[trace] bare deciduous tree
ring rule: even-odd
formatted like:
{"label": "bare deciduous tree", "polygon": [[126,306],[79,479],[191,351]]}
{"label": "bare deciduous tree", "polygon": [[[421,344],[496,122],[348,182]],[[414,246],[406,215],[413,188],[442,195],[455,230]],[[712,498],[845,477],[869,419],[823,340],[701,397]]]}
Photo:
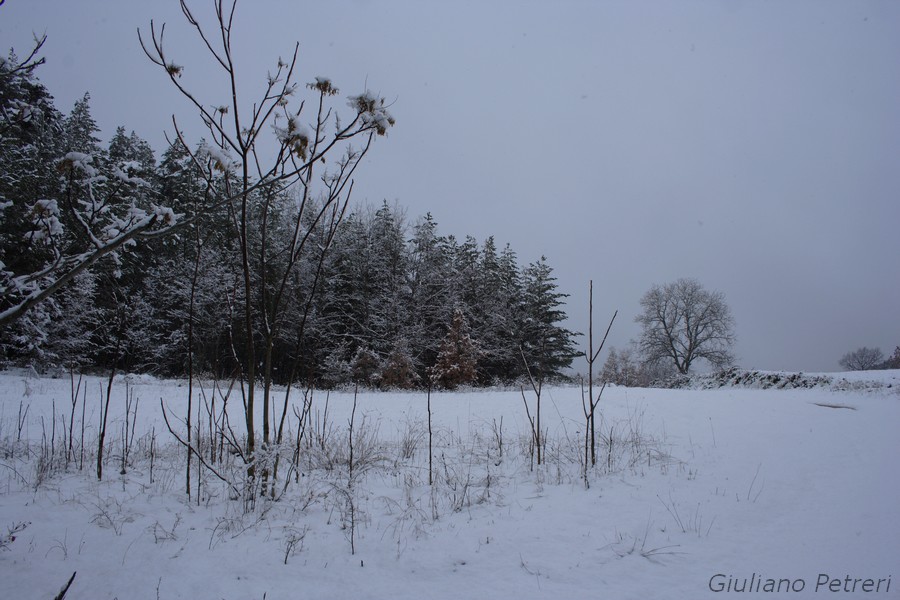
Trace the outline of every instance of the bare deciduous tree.
{"label": "bare deciduous tree", "polygon": [[719,369],[732,363],[734,358],[730,350],[735,341],[734,319],[722,293],[708,291],[695,279],[683,278],[663,286],[655,285],[641,298],[642,313],[635,320],[643,326],[639,346],[646,361],[653,363],[672,362],[680,374],[687,374],[696,359],[705,359]]}
{"label": "bare deciduous tree", "polygon": [[590,457],[590,465],[596,465],[596,441],[595,412],[601,396],[605,387],[605,382],[595,399],[593,394],[594,374],[594,365],[605,344],[607,338],[618,312],[616,309],[599,346],[595,351],[593,343],[593,280],[589,281],[589,316],[588,347],[585,357],[588,364],[588,379],[587,402],[583,392],[582,397],[583,409],[586,421],[585,441],[584,482],[588,485],[587,473],[588,463],[588,453]]}
{"label": "bare deciduous tree", "polygon": [[[301,260],[308,252],[323,254],[330,245],[345,212],[353,187],[353,175],[377,135],[383,135],[394,123],[383,98],[368,91],[348,98],[349,113],[342,120],[330,100],[339,93],[330,80],[321,76],[306,85],[313,97],[308,111],[306,101],[294,99],[303,89],[296,81],[299,44],[295,44],[289,59],[278,59],[275,70],[269,73],[261,95],[252,101],[242,98],[231,38],[238,0],[214,0],[216,22],[210,27],[202,25],[183,0],[179,3],[186,21],[199,36],[228,85],[230,96],[220,105],[202,100],[184,78],[186,67],[174,62],[164,47],[165,24],[158,29],[151,20],[149,39],[139,34],[141,45],[148,58],[166,73],[168,80],[197,112],[210,137],[192,152],[173,116],[176,136],[212,191],[222,198],[213,204],[227,206],[239,245],[242,286],[243,356],[239,365],[244,392],[248,478],[251,483],[256,477],[257,432],[254,420],[256,383],[263,383],[262,454],[273,443],[271,395],[275,341],[287,325],[285,315],[290,280],[296,276]],[[295,204],[285,240],[273,240],[276,207],[290,194]],[[302,339],[309,301],[296,331],[297,340]],[[319,259],[312,287],[315,291],[323,263]],[[263,492],[268,474],[267,465],[262,472]],[[283,431],[278,426],[274,435],[279,442]],[[287,413],[287,394],[282,415]]]}
{"label": "bare deciduous tree", "polygon": [[877,348],[862,347],[844,355],[839,362],[840,366],[851,371],[856,371],[869,370],[878,367],[884,360],[883,354],[881,350]]}

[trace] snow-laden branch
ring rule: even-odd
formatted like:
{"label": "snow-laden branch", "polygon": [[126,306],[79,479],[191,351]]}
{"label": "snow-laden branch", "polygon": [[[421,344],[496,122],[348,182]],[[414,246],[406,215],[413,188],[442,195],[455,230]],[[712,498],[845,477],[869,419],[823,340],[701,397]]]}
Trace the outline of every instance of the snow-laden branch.
{"label": "snow-laden branch", "polygon": [[72,281],[77,275],[106,256],[112,254],[148,230],[166,223],[174,224],[174,213],[169,208],[159,207],[140,219],[132,222],[129,228],[89,251],[78,254],[61,257],[40,271],[24,275],[9,277],[10,273],[5,271],[0,276],[0,299],[11,304],[0,313],[0,326],[13,321]]}
{"label": "snow-laden branch", "polygon": [[[41,267],[29,272],[15,272],[0,262],[0,325],[13,321],[69,283],[80,273],[105,257],[114,254],[146,234],[165,234],[177,226],[177,216],[171,208],[150,203],[140,207],[130,195],[134,190],[148,187],[145,181],[126,173],[128,164],[113,166],[111,178],[101,174],[90,154],[69,151],[59,162],[57,169],[64,173],[67,184],[64,197],[59,199],[38,199],[26,213],[30,228],[24,235],[25,250],[48,256]],[[70,229],[64,225],[63,210],[69,219]]]}

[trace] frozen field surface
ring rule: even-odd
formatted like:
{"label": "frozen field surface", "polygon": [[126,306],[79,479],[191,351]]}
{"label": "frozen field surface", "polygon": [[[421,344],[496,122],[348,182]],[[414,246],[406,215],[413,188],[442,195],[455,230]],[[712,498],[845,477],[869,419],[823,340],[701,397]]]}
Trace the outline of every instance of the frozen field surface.
{"label": "frozen field surface", "polygon": [[[353,392],[314,393],[295,471],[289,471],[303,406],[303,394],[292,391],[285,427],[275,500],[248,502],[227,483],[193,461],[190,499],[185,493],[185,450],[167,430],[159,403],[165,402],[173,429],[184,436],[188,383],[141,377],[118,377],[112,387],[102,481],[97,481],[96,464],[101,407],[107,381],[85,377],[73,408],[72,380],[0,373],[0,599],[52,599],[75,572],[66,600],[207,599],[243,600],[346,599],[717,598],[748,592],[804,598],[900,598],[900,371],[854,374],[853,381],[881,381],[881,385],[848,389],[606,389],[599,405],[597,462],[583,478],[585,420],[579,387],[545,388],[540,411],[546,442],[541,466],[532,458],[531,430],[520,391],[476,391],[432,394],[432,482],[430,486],[426,394],[360,392],[354,422],[354,469],[348,469]],[[223,391],[194,384],[193,419],[206,460],[232,484],[243,486],[245,469],[221,441],[210,421],[221,423]],[[245,429],[239,392],[232,391],[226,406],[236,440]],[[285,391],[277,390],[274,400],[277,426]],[[525,390],[531,416],[536,412],[534,393]]]}

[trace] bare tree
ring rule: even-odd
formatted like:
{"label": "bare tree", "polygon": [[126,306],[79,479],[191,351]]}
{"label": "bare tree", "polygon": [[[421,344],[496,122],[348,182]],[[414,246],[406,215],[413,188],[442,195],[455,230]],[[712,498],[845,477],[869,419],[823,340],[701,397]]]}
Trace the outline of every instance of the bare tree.
{"label": "bare tree", "polygon": [[[289,284],[306,252],[325,252],[345,212],[353,186],[353,175],[376,135],[383,135],[395,123],[382,98],[368,91],[349,98],[350,114],[342,120],[330,103],[339,91],[328,78],[318,77],[307,85],[314,98],[308,111],[304,101],[293,101],[302,88],[295,82],[299,45],[295,43],[290,59],[278,59],[259,96],[248,101],[242,98],[232,42],[237,0],[215,0],[215,26],[204,27],[182,0],[182,14],[209,51],[214,66],[221,71],[231,93],[223,103],[207,102],[188,86],[185,76],[188,70],[170,57],[164,44],[165,25],[158,28],[151,22],[149,39],[138,34],[145,53],[196,111],[210,136],[196,151],[187,151],[211,189],[219,190],[220,203],[227,203],[239,245],[242,297],[243,354],[240,367],[245,388],[246,453],[250,483],[256,475],[255,387],[260,381],[263,385],[262,449],[273,441],[270,408],[274,342],[285,326],[284,313]],[[268,230],[280,198],[293,194],[295,207],[286,241],[273,239]],[[184,148],[190,148],[173,118],[176,134]],[[314,234],[320,227],[326,231],[317,239]],[[263,492],[268,472],[263,468]],[[297,336],[302,336],[302,321]]]}
{"label": "bare tree", "polygon": [[641,298],[642,313],[635,320],[644,327],[638,344],[646,361],[653,363],[671,362],[680,374],[687,374],[696,359],[705,359],[718,369],[727,366],[735,360],[730,350],[735,341],[734,319],[722,293],[705,290],[697,280],[684,278],[663,286],[655,285]]}
{"label": "bare tree", "polygon": [[839,362],[840,366],[851,371],[858,371],[874,369],[884,362],[884,357],[882,351],[876,348],[861,347],[854,351],[849,352],[842,357]]}
{"label": "bare tree", "polygon": [[607,338],[618,312],[616,309],[599,346],[595,351],[593,343],[593,281],[589,280],[589,312],[588,348],[585,355],[588,366],[588,379],[587,402],[583,392],[582,397],[583,409],[586,421],[585,461],[584,480],[587,486],[588,448],[590,452],[590,463],[593,467],[596,463],[596,441],[595,412],[601,396],[605,387],[605,382],[597,396],[593,396],[594,374],[594,365],[605,344]]}

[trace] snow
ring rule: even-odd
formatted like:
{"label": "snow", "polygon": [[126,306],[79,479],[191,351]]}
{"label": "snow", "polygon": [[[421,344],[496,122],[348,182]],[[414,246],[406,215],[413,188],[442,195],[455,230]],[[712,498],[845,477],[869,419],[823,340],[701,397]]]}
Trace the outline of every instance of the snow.
{"label": "snow", "polygon": [[[381,461],[374,460],[355,482],[355,554],[351,554],[346,503],[339,500],[347,466],[335,459],[332,471],[308,468],[280,502],[262,502],[247,514],[224,486],[206,473],[200,505],[184,498],[184,450],[174,444],[160,416],[160,398],[178,415],[184,407],[187,383],[139,376],[117,377],[110,407],[109,452],[104,481],[97,483],[90,461],[81,472],[71,464],[39,481],[42,441],[53,436],[53,415],[70,415],[71,381],[11,372],[0,374],[0,540],[15,523],[29,523],[0,554],[0,598],[50,598],[77,571],[69,600],[117,598],[363,598],[715,598],[710,582],[737,585],[784,579],[804,588],[792,598],[899,597],[900,472],[896,463],[900,417],[899,371],[830,375],[883,384],[849,389],[658,389],[607,388],[601,401],[603,441],[612,430],[613,447],[600,443],[599,461],[585,490],[579,464],[584,419],[579,388],[545,388],[542,398],[542,422],[548,429],[547,463],[531,471],[527,445],[530,430],[519,390],[483,390],[433,394],[435,486],[429,489],[424,393],[360,393],[355,425],[368,431]],[[353,393],[327,394],[328,447],[339,457],[351,416]],[[126,393],[138,402],[132,464],[119,475]],[[103,378],[84,380],[86,439],[95,441]],[[326,392],[315,392],[312,413],[319,427],[325,412]],[[860,592],[867,579],[881,581],[880,592]],[[156,448],[151,482],[148,444],[154,433]],[[79,401],[74,424],[79,436],[82,405]],[[55,434],[59,446],[63,428],[57,416]],[[207,381],[202,390],[209,399],[213,391]],[[501,423],[504,454],[499,455]]]}
{"label": "snow", "polygon": [[174,226],[177,222],[179,216],[170,207],[162,206],[154,206],[154,213],[158,218],[161,223],[165,226]]}
{"label": "snow", "polygon": [[198,149],[198,155],[202,161],[207,159],[211,162],[214,169],[225,173],[230,173],[235,169],[237,164],[227,151],[223,149],[203,141]]}
{"label": "snow", "polygon": [[118,166],[113,166],[113,176],[123,182],[144,187],[150,187],[150,184],[145,180],[137,176],[130,175],[129,172],[137,172],[141,167],[137,161],[127,161]]}
{"label": "snow", "polygon": [[30,231],[25,234],[26,239],[38,242],[50,242],[53,238],[62,234],[63,228],[61,223],[58,218],[60,213],[57,201],[52,199],[41,199],[36,201],[30,212],[31,212],[32,224],[38,229]]}
{"label": "snow", "polygon": [[364,126],[374,128],[380,135],[384,135],[387,129],[395,124],[394,118],[386,108],[384,98],[374,94],[371,90],[367,90],[362,94],[348,97],[348,106],[356,110]]}
{"label": "snow", "polygon": [[819,388],[833,390],[862,390],[900,386],[900,370],[864,371],[833,373],[795,373],[779,371],[746,370],[735,367],[726,370],[672,380],[670,387],[688,387],[692,389],[702,389],[724,387],[765,388]]}
{"label": "snow", "polygon": [[89,177],[93,177],[97,175],[97,171],[91,163],[93,162],[93,157],[89,154],[78,152],[69,152],[64,156],[63,161],[71,165],[72,168],[81,170],[83,172]]}
{"label": "snow", "polygon": [[286,123],[283,127],[279,125],[280,119],[276,118],[272,126],[279,142],[285,146],[291,147],[293,151],[304,158],[311,138],[311,131],[300,120],[299,115],[291,115],[286,118]]}

